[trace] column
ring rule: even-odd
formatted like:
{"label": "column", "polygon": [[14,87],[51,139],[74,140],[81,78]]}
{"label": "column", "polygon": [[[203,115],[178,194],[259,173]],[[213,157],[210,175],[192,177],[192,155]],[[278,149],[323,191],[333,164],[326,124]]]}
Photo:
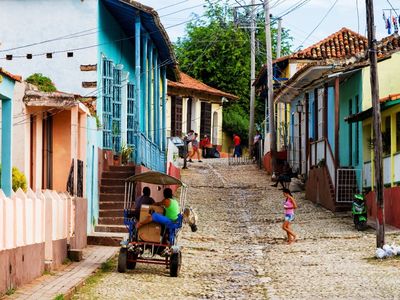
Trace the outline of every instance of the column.
{"label": "column", "polygon": [[[141,107],[146,108],[147,107],[148,95],[148,73],[147,66],[148,44],[148,36],[147,34],[143,36],[143,40],[141,57],[141,71],[142,97],[136,101],[141,101]],[[148,124],[146,118],[146,109],[144,109],[140,117],[140,123],[143,124],[142,129],[143,132],[147,133],[148,131]]]}
{"label": "column", "polygon": [[[138,131],[143,131],[144,124],[140,122],[141,116],[144,112],[140,102],[141,88],[140,83],[141,85],[140,71],[141,73],[140,56],[140,51],[141,43],[140,39],[141,33],[141,22],[139,12],[138,12],[135,19],[135,97],[137,105],[137,114],[136,114],[138,122],[139,123],[137,127]],[[136,159],[137,159],[136,163],[140,164],[142,160],[141,155],[140,134],[136,133],[137,140],[136,141]]]}
{"label": "column", "polygon": [[1,150],[1,163],[2,167],[1,178],[1,186],[4,193],[7,197],[11,197],[12,187],[12,117],[13,119],[12,100],[10,99],[2,100],[2,124],[1,133],[2,137]]}
{"label": "column", "polygon": [[34,187],[36,192],[41,191],[42,187],[42,174],[43,158],[42,153],[43,155],[43,116],[42,114],[38,114],[35,119],[36,121],[36,136],[35,167],[35,172],[34,177],[35,187]]}
{"label": "column", "polygon": [[154,76],[153,75],[153,45],[149,43],[148,48],[148,60],[149,64],[148,75],[148,91],[147,112],[147,116],[148,130],[146,134],[146,136],[150,139],[151,139],[152,133],[152,122],[151,124],[152,116],[152,106],[151,106],[154,92],[153,89],[153,84],[152,84]]}
{"label": "column", "polygon": [[[339,165],[339,118],[340,108],[339,104],[340,102],[339,91],[339,87],[340,81],[339,77],[336,77],[335,82],[335,131],[335,158],[335,169],[337,169]],[[333,184],[336,186],[336,183]]]}
{"label": "column", "polygon": [[391,172],[390,176],[391,180],[391,186],[393,187],[395,186],[394,181],[394,175],[395,165],[394,156],[396,152],[397,148],[396,143],[396,132],[397,128],[396,119],[396,112],[393,112],[391,115],[391,168],[390,172]]}
{"label": "column", "polygon": [[154,110],[154,141],[157,146],[160,146],[160,126],[161,128],[160,119],[160,72],[158,58],[158,54],[159,53],[155,52],[155,63],[154,67],[155,81],[155,85]]}
{"label": "column", "polygon": [[74,106],[71,110],[71,157],[70,161],[73,161],[73,172],[74,170],[73,177],[74,178],[73,185],[73,195],[75,196],[77,195],[78,169],[78,164],[77,162],[79,150],[78,141],[78,135],[79,115],[78,106]]}
{"label": "column", "polygon": [[161,130],[162,134],[162,144],[161,142],[162,148],[160,148],[164,151],[166,151],[167,146],[166,133],[167,129],[166,118],[166,99],[167,87],[166,70],[166,66],[163,66],[161,69],[162,90],[162,126]]}

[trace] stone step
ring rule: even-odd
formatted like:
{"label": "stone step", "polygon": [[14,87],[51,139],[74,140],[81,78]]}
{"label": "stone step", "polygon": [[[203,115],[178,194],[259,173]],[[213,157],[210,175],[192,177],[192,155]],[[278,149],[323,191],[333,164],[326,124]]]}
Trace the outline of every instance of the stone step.
{"label": "stone step", "polygon": [[88,245],[93,245],[114,246],[120,246],[121,241],[126,240],[127,240],[129,235],[126,233],[120,233],[100,232],[95,232],[88,235],[87,240]]}
{"label": "stone step", "polygon": [[124,217],[119,216],[117,217],[99,217],[99,222],[98,220],[99,225],[124,225]]}
{"label": "stone step", "polygon": [[104,232],[123,233],[127,233],[128,231],[125,225],[99,225],[95,226],[95,232]]}
{"label": "stone step", "polygon": [[135,166],[110,166],[109,169],[110,171],[129,172],[133,173],[134,175],[135,171]]}
{"label": "stone step", "polygon": [[100,193],[99,199],[100,203],[103,202],[123,202],[124,200],[124,193]]}
{"label": "stone step", "polygon": [[134,175],[135,174],[131,172],[117,171],[105,171],[103,172],[102,173],[102,179],[114,179],[118,178],[122,179],[126,179]]}
{"label": "stone step", "polygon": [[125,186],[121,185],[121,186],[114,185],[116,186],[105,186],[101,185],[100,188],[100,193],[105,193],[120,194],[124,194],[125,192]]}
{"label": "stone step", "polygon": [[124,202],[122,201],[115,202],[113,201],[102,201],[104,202],[100,202],[99,205],[100,210],[116,209],[123,210],[124,206]]}
{"label": "stone step", "polygon": [[106,210],[99,210],[99,217],[122,217],[124,216],[124,212],[123,209],[108,209]]}
{"label": "stone step", "polygon": [[104,178],[102,179],[101,180],[101,185],[106,186],[115,186],[113,185],[120,186],[124,186],[125,184],[125,179],[121,178]]}

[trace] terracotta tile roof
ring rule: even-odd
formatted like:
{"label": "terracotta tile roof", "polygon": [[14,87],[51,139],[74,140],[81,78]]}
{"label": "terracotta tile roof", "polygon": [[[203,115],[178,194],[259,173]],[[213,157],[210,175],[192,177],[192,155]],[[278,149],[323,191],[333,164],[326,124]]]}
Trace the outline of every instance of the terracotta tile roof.
{"label": "terracotta tile roof", "polygon": [[344,27],[339,31],[331,35],[317,43],[303,50],[297,52],[291,55],[290,58],[311,59],[318,59],[341,58],[347,58],[353,56],[362,55],[365,51],[367,47],[368,42],[367,38],[349,29]]}
{"label": "terracotta tile roof", "polygon": [[10,78],[16,81],[22,82],[20,81],[22,81],[22,77],[18,75],[15,75],[10,73],[4,69],[0,67],[0,73],[1,73]]}
{"label": "terracotta tile roof", "polygon": [[178,82],[176,82],[168,80],[168,88],[174,88],[194,91],[202,93],[209,94],[216,96],[225,97],[229,99],[236,100],[240,98],[232,94],[221,91],[215,88],[213,88],[205,84],[200,81],[195,79],[188,75],[182,72],[180,72],[180,76],[181,80]]}
{"label": "terracotta tile roof", "polygon": [[377,54],[378,58],[385,57],[383,56],[389,55],[400,50],[400,36],[396,33],[392,35],[384,38],[378,42],[377,49]]}
{"label": "terracotta tile roof", "polygon": [[378,100],[382,103],[389,101],[397,100],[400,99],[400,94],[391,94],[387,96]]}

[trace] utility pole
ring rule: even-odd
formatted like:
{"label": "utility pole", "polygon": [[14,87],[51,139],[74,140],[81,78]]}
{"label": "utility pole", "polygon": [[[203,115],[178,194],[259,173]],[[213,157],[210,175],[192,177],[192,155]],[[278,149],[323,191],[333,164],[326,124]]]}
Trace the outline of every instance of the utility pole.
{"label": "utility pole", "polygon": [[381,115],[379,99],[379,86],[377,70],[377,51],[375,33],[373,0],[366,0],[366,11],[367,21],[369,57],[370,63],[370,77],[371,93],[373,109],[373,125],[374,153],[375,197],[377,207],[376,228],[376,245],[381,248],[384,244],[385,240],[384,219],[384,205],[383,182],[382,144],[381,125]]}
{"label": "utility pole", "polygon": [[255,8],[256,8],[255,4],[255,0],[252,0],[251,3],[251,45],[250,44],[251,52],[251,72],[250,89],[251,87],[250,94],[250,124],[249,128],[248,141],[249,150],[250,152],[253,144],[254,124],[255,97],[255,88],[253,85],[255,78],[255,39],[256,23]]}
{"label": "utility pole", "polygon": [[272,165],[272,171],[274,174],[276,167],[276,139],[275,118],[275,114],[273,94],[273,81],[272,58],[271,30],[270,25],[270,13],[269,0],[264,0],[265,27],[266,41],[267,80],[267,85],[268,95],[267,100],[265,104],[266,108],[269,107],[269,119],[270,141],[270,149]]}

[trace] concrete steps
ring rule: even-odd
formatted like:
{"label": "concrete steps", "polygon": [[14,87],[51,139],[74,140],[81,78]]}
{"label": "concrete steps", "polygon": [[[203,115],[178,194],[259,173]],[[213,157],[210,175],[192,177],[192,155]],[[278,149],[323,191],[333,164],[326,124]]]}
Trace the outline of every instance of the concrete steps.
{"label": "concrete steps", "polygon": [[109,171],[104,171],[102,174],[99,199],[99,217],[98,224],[95,228],[95,232],[88,236],[88,244],[93,245],[119,246],[121,241],[128,237],[128,231],[123,223],[124,219],[123,216],[125,185],[125,180],[135,174],[135,166],[111,166]]}

